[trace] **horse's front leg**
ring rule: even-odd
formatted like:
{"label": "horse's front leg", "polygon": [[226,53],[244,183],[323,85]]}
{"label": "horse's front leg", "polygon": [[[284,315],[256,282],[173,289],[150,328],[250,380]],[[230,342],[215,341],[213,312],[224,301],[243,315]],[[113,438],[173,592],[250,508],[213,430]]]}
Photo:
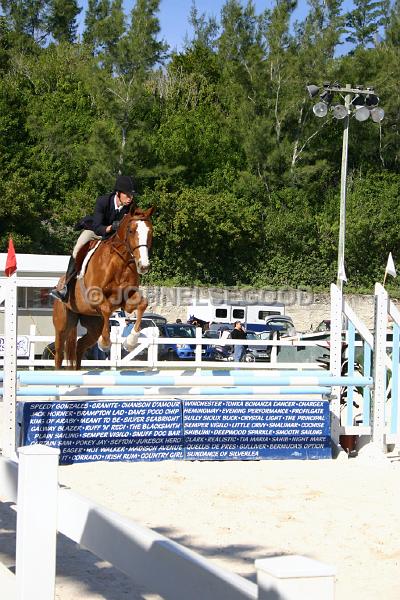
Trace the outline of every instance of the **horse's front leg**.
{"label": "horse's front leg", "polygon": [[108,310],[102,310],[103,321],[103,325],[100,336],[97,343],[100,349],[105,352],[111,349],[110,328],[109,321],[112,311]]}
{"label": "horse's front leg", "polygon": [[139,293],[137,293],[129,299],[129,303],[130,304],[126,303],[126,308],[128,312],[132,312],[132,310],[136,310],[136,320],[135,325],[133,329],[126,339],[124,345],[127,350],[131,352],[138,342],[139,335],[141,322],[144,313],[148,305],[148,300],[143,296]]}

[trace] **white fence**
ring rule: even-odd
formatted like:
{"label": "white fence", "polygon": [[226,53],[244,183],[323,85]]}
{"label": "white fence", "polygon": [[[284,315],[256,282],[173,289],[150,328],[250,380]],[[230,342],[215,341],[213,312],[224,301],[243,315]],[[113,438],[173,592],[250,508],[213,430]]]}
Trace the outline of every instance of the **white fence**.
{"label": "white fence", "polygon": [[[206,338],[202,337],[202,329],[196,328],[196,338],[164,338],[156,336],[146,336],[146,330],[142,330],[139,343],[131,353],[124,355],[123,346],[125,339],[118,333],[117,328],[111,328],[111,348],[109,356],[105,360],[93,359],[82,361],[82,367],[105,367],[113,369],[130,366],[137,366],[150,368],[166,366],[166,359],[159,359],[159,353],[160,346],[171,346],[171,344],[189,345],[195,348],[193,359],[168,360],[168,368],[173,367],[181,368],[184,363],[197,367],[226,367],[226,360],[207,360],[203,354],[203,349],[207,346],[217,346],[222,347],[239,345],[271,348],[269,359],[256,362],[252,360],[240,362],[240,368],[271,369],[278,368],[300,369],[323,368],[316,360],[300,361],[290,361],[282,359],[279,352],[282,348],[288,349],[305,348],[319,348],[321,355],[329,343],[322,340],[317,341],[302,339],[298,336],[294,337],[284,337],[280,339],[276,336],[271,340],[239,340]],[[29,335],[17,336],[17,364],[19,368],[54,367],[54,359],[39,358],[43,345],[54,343],[54,337],[37,335],[35,325],[31,325]],[[1,342],[4,338],[0,334],[0,366],[4,365],[4,359]],[[135,358],[144,351],[146,355],[143,359]],[[233,360],[229,360],[229,365],[236,364]]]}
{"label": "white fence", "polygon": [[216,566],[198,554],[149,529],[145,528],[66,489],[58,487],[58,450],[39,445],[19,448],[19,465],[11,460],[0,457],[0,500],[17,502],[17,520],[16,575],[0,565],[0,587],[4,600],[54,600],[56,557],[55,553],[56,533],[58,531],[109,563],[132,579],[135,584],[142,586],[168,600],[249,600],[334,600],[335,568],[302,556],[286,556],[256,560],[255,565],[257,572],[257,585],[229,571]]}

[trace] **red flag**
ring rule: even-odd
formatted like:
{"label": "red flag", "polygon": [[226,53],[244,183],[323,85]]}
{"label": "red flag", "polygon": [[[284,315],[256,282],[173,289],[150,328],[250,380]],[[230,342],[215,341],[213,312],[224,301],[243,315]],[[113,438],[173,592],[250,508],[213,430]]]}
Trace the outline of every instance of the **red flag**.
{"label": "red flag", "polygon": [[15,272],[17,268],[16,255],[12,239],[10,237],[9,242],[6,264],[5,271],[6,276],[9,277]]}

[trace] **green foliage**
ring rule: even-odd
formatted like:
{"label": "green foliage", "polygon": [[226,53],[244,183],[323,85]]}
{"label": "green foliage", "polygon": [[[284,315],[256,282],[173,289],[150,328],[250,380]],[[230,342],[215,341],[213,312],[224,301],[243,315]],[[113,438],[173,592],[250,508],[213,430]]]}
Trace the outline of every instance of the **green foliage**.
{"label": "green foliage", "polygon": [[71,42],[75,41],[77,29],[77,17],[82,9],[78,7],[77,0],[51,0],[47,14],[46,19],[47,30],[57,42]]}
{"label": "green foliage", "polygon": [[[291,28],[295,1],[281,0],[258,15],[253,1],[226,0],[219,20],[201,15],[193,5],[190,19],[195,32],[182,52],[172,54],[167,63],[167,45],[160,39],[159,0],[136,0],[127,16],[121,0],[88,0],[82,44],[76,40],[76,20],[79,10],[77,0],[0,0],[0,243],[5,251],[11,233],[18,252],[69,253],[76,238],[74,222],[92,211],[96,196],[111,190],[118,172],[134,175],[141,206],[156,205],[154,246],[149,281],[162,284],[326,288],[336,279],[343,125],[328,113],[327,119],[316,119],[304,85],[327,81],[374,86],[386,114],[382,124],[350,120],[349,139],[345,261],[349,289],[371,290],[375,280],[381,281],[389,251],[400,261],[400,240],[397,222],[400,150],[399,111],[400,84],[399,3],[357,0],[351,13],[344,14],[341,0],[310,0],[308,14]],[[345,28],[353,46],[346,56],[336,56]],[[377,42],[374,33],[383,26],[384,42]]]}
{"label": "green foliage", "polygon": [[384,23],[385,17],[385,9],[387,9],[387,2],[371,0],[354,0],[354,9],[346,14],[346,25],[350,34],[346,37],[346,41],[350,42],[358,46],[366,46],[374,43],[379,27]]}

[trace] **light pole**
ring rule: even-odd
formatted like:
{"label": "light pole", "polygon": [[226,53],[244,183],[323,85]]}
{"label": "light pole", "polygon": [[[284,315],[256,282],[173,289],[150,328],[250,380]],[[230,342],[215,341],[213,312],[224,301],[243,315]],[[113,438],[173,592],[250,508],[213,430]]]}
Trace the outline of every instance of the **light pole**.
{"label": "light pole", "polygon": [[[361,122],[367,120],[370,116],[374,122],[380,123],[384,117],[384,110],[378,107],[379,99],[374,92],[374,88],[369,87],[365,88],[358,85],[353,88],[349,83],[344,88],[338,83],[324,83],[322,94],[318,86],[310,85],[306,88],[311,98],[320,97],[320,101],[313,106],[313,112],[318,117],[325,117],[330,109],[335,119],[343,120],[344,125],[343,134],[341,169],[339,233],[337,275],[337,286],[343,291],[343,282],[347,280],[345,270],[345,241],[346,219],[346,194],[349,128],[350,116],[354,115],[356,119]],[[345,104],[332,104],[336,94],[340,94]]]}

